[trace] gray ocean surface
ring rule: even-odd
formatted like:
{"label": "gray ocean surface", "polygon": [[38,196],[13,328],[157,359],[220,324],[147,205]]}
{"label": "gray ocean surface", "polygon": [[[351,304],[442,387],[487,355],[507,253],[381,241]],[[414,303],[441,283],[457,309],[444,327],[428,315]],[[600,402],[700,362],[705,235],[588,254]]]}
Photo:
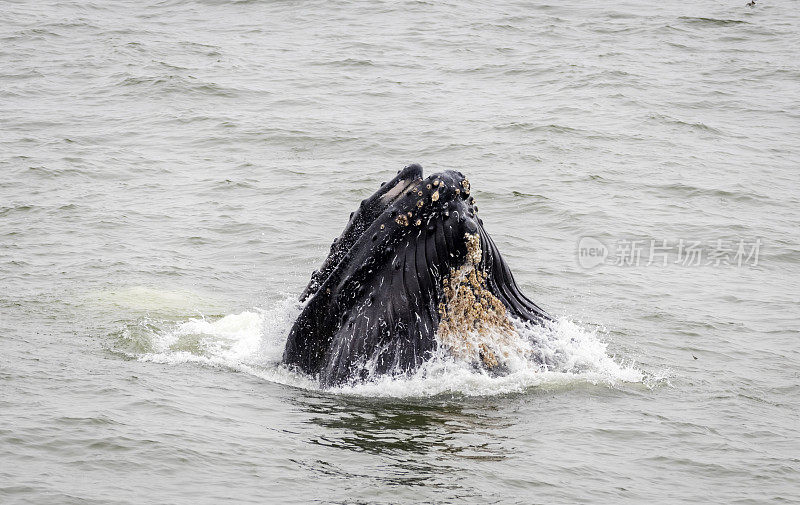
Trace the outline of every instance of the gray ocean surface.
{"label": "gray ocean surface", "polygon": [[[797,2],[784,1],[606,2],[320,2],[188,0],[144,1],[3,1],[0,5],[0,504],[396,503],[713,503],[800,503],[800,16]],[[524,368],[499,378],[442,360],[409,377],[327,390],[278,365],[287,331],[299,308],[296,298],[359,202],[411,161],[422,163],[427,173],[454,168],[469,177],[484,222],[526,294],[559,319],[551,337],[558,367]],[[581,253],[581,239],[606,255],[595,266]],[[654,242],[670,249],[653,259]]]}

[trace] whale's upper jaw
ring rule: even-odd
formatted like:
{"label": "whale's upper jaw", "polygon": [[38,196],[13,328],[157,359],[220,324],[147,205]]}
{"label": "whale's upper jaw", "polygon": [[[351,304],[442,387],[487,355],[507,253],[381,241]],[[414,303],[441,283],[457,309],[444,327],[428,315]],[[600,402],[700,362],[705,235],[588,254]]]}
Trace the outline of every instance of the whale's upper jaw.
{"label": "whale's upper jaw", "polygon": [[375,193],[362,201],[358,209],[351,213],[349,221],[340,236],[333,241],[328,256],[320,269],[314,272],[308,285],[301,295],[299,300],[303,301],[315,293],[321,284],[351,247],[360,239],[366,229],[377,219],[393,204],[401,198],[417,183],[422,180],[422,167],[417,164],[411,164],[399,171],[393,179],[383,183]]}
{"label": "whale's upper jaw", "polygon": [[[404,242],[422,240],[422,230],[432,234],[438,229],[447,230],[448,240],[439,239],[439,252],[447,254],[448,258],[459,258],[467,252],[463,238],[465,233],[475,233],[482,223],[477,216],[477,208],[471,195],[469,181],[459,172],[450,170],[422,177],[422,168],[415,164],[402,169],[395,178],[382,186],[376,193],[362,202],[358,210],[353,213],[344,232],[333,244],[329,258],[333,264],[328,265],[326,270],[320,270],[320,284],[339,267],[360,261],[369,261],[376,265],[394,253],[396,257],[398,247]],[[425,259],[425,264],[418,267],[442,269],[447,262],[430,257]]]}
{"label": "whale's upper jaw", "polygon": [[313,273],[310,281],[300,298],[301,302],[313,295],[342,261],[350,255],[350,251],[375,250],[385,243],[399,241],[400,237],[411,232],[418,226],[432,226],[440,221],[449,226],[459,226],[471,233],[477,230],[476,211],[468,182],[462,173],[450,170],[423,177],[423,168],[417,164],[411,164],[400,170],[394,178],[382,184],[374,194],[362,201],[357,210],[351,213],[349,221],[341,235],[333,241],[329,254],[321,268]]}

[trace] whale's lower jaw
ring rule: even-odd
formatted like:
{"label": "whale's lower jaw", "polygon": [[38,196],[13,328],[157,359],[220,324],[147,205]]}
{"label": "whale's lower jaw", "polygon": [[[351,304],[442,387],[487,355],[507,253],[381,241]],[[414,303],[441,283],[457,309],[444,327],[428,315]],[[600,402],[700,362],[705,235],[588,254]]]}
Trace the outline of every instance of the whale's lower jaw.
{"label": "whale's lower jaw", "polygon": [[[317,377],[324,386],[368,380],[380,375],[412,373],[437,351],[443,350],[455,357],[491,369],[501,366],[505,356],[521,345],[512,318],[522,322],[539,323],[550,317],[519,291],[507,266],[479,219],[468,181],[458,172],[445,172],[420,179],[421,168],[407,169],[378,195],[364,202],[375,207],[354,215],[320,271],[316,273],[307,290],[308,301],[290,332],[283,358],[285,364]],[[382,197],[392,200],[389,204],[377,200]]]}

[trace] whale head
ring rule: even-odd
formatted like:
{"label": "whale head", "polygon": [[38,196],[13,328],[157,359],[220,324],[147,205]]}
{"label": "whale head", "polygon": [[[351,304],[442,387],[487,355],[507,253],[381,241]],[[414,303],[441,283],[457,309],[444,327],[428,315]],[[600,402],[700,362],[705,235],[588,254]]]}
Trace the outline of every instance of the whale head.
{"label": "whale head", "polygon": [[[514,328],[510,316],[525,322],[540,323],[549,319],[548,315],[519,291],[505,262],[483,226],[469,181],[462,173],[450,170],[423,177],[422,168],[415,164],[406,167],[369,197],[352,214],[343,232],[333,243],[329,254],[320,269],[315,272],[300,298],[307,303],[290,332],[283,358],[285,363],[317,377],[324,386],[369,379],[375,375],[413,372],[440,347],[489,368],[499,365],[499,340],[513,339]],[[478,338],[469,340],[462,337],[478,332]]]}

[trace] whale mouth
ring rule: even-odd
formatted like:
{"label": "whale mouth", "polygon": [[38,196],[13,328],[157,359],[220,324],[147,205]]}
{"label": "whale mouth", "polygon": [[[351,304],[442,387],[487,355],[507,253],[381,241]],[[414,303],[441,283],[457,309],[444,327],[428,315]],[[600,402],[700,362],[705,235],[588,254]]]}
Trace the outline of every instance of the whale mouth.
{"label": "whale mouth", "polygon": [[458,171],[445,171],[423,178],[420,165],[409,165],[362,203],[352,215],[344,231],[333,243],[329,254],[320,269],[315,272],[300,299],[308,301],[289,334],[283,358],[284,362],[318,378],[324,386],[368,380],[378,375],[410,373],[435,352],[442,349],[492,371],[501,370],[503,358],[515,347],[526,347],[518,342],[513,320],[523,323],[539,324],[551,318],[520,292],[507,265],[483,226],[469,181]]}

